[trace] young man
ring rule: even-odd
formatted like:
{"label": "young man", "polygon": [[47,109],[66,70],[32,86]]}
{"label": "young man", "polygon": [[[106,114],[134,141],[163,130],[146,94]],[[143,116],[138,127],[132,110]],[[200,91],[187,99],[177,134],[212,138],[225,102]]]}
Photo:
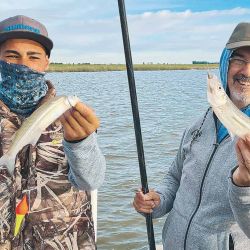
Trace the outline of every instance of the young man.
{"label": "young man", "polygon": [[[92,109],[79,101],[74,108],[64,113],[60,120],[53,123],[42,134],[35,147],[30,145],[23,148],[17,155],[14,174],[9,173],[5,166],[0,166],[0,249],[96,249],[90,199],[91,201],[90,191],[99,187],[104,180],[105,168],[105,160],[97,144],[95,132],[99,125],[99,121]],[[14,134],[21,127],[23,120],[30,116],[34,110],[55,96],[55,90],[51,82],[45,80],[44,73],[48,68],[50,53],[53,45],[43,24],[26,16],[15,16],[0,22],[0,70],[1,74],[0,91],[0,156],[4,155],[10,146]],[[18,221],[20,215],[25,219]]]}
{"label": "young man", "polygon": [[[213,250],[217,249],[224,250],[231,249],[250,250],[250,136],[245,141],[239,138],[236,144],[230,137],[227,130],[216,117],[210,107],[205,115],[184,132],[177,155],[162,183],[156,191],[153,190],[144,195],[141,191],[136,192],[133,205],[137,211],[143,213],[151,213],[156,218],[168,214],[162,233],[164,250],[199,250]],[[220,73],[223,86],[236,106],[250,117],[250,23],[240,23],[233,32],[222,54],[220,62]]]}

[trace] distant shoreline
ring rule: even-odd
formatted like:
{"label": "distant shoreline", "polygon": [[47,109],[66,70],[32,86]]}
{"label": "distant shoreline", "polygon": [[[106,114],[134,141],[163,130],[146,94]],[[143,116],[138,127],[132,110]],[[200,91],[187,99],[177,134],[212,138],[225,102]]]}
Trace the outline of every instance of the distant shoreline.
{"label": "distant shoreline", "polygon": [[[92,72],[113,71],[125,71],[127,67],[123,64],[61,64],[53,63],[51,64],[50,64],[48,72]],[[214,69],[218,68],[219,64],[134,64],[133,66],[135,71],[146,71],[167,70],[199,70]]]}

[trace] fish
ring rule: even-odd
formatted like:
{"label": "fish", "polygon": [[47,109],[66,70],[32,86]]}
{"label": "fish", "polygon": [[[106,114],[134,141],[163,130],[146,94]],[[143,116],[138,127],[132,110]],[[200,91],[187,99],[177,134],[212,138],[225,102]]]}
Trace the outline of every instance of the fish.
{"label": "fish", "polygon": [[223,125],[226,127],[231,138],[233,140],[236,135],[246,141],[246,135],[250,134],[250,118],[245,114],[234,104],[226,93],[220,82],[216,76],[208,73],[207,82],[207,99],[211,106],[214,112]]}
{"label": "fish", "polygon": [[13,137],[12,142],[8,150],[0,159],[0,166],[6,166],[9,173],[13,176],[15,166],[15,162],[16,156],[21,149],[25,146],[29,144],[35,146],[43,131],[51,124],[56,120],[65,112],[69,109],[75,106],[80,100],[77,96],[56,96],[43,104],[37,109],[23,122],[21,126],[16,132]]}

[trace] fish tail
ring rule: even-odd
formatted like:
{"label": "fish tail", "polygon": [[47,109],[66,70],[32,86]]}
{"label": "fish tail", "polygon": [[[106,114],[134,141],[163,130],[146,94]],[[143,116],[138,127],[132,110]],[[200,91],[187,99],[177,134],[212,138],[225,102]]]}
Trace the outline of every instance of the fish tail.
{"label": "fish tail", "polygon": [[209,68],[207,71],[207,75],[208,79],[212,79],[213,77],[212,73],[211,75]]}
{"label": "fish tail", "polygon": [[14,170],[15,166],[15,157],[11,156],[10,156],[7,154],[3,155],[0,159],[0,167],[2,166],[6,166],[7,169],[10,174],[13,175]]}

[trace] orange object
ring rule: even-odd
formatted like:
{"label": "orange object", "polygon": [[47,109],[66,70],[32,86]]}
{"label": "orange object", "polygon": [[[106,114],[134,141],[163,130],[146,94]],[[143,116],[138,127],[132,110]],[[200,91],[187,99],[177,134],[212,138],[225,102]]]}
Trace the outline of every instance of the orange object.
{"label": "orange object", "polygon": [[16,208],[16,216],[15,225],[14,236],[15,236],[19,233],[23,220],[25,216],[28,212],[29,211],[27,199],[27,195],[25,194],[21,201],[19,203]]}

